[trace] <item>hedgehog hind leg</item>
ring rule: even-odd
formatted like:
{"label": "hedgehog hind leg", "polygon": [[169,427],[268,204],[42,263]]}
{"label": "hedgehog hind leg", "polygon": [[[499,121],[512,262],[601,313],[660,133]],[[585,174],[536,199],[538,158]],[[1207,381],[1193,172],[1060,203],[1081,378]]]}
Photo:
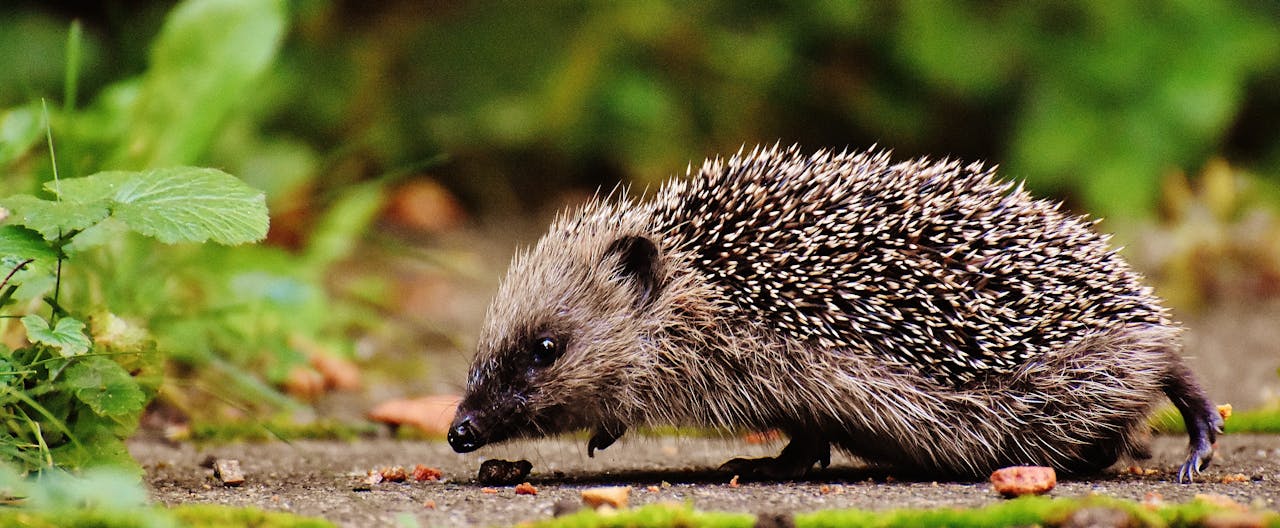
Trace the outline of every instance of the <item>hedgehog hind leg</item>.
{"label": "hedgehog hind leg", "polygon": [[1178,482],[1191,482],[1196,474],[1208,467],[1213,455],[1213,445],[1216,440],[1216,435],[1222,432],[1223,421],[1216,408],[1188,368],[1178,361],[1168,373],[1163,386],[1165,393],[1182,415],[1189,438],[1189,455],[1178,471]]}
{"label": "hedgehog hind leg", "polygon": [[803,477],[816,463],[825,469],[830,463],[830,445],[828,441],[812,435],[798,434],[791,436],[791,440],[776,457],[755,458],[736,458],[728,461],[721,465],[719,469],[728,471],[747,479],[756,480],[766,479],[773,480],[783,480]]}

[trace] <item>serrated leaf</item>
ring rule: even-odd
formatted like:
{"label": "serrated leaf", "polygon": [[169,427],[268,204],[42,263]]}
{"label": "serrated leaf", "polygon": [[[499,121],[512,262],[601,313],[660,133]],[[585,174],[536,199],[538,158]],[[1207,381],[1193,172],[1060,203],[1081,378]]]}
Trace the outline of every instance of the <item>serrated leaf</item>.
{"label": "serrated leaf", "polygon": [[102,416],[122,416],[140,412],[146,403],[146,397],[136,381],[116,362],[97,356],[86,356],[77,361],[65,371],[65,383],[75,394],[78,399]]}
{"label": "serrated leaf", "polygon": [[85,326],[83,322],[69,317],[62,318],[51,328],[46,320],[36,314],[30,314],[23,317],[21,321],[27,331],[28,337],[31,341],[58,348],[62,357],[71,357],[81,355],[88,351],[91,342],[84,331]]}
{"label": "serrated leaf", "polygon": [[9,257],[21,260],[34,259],[38,261],[56,259],[57,253],[38,233],[30,229],[15,225],[0,226],[0,257]]}
{"label": "serrated leaf", "polygon": [[29,195],[14,195],[0,200],[0,207],[10,210],[10,216],[4,221],[8,224],[21,225],[39,231],[46,240],[56,239],[64,233],[84,229],[99,222],[108,216],[109,212],[105,204],[97,200],[65,201],[53,201],[45,200]]}
{"label": "serrated leaf", "polygon": [[61,180],[60,189],[54,189],[51,181],[45,187],[51,191],[59,192],[66,202],[107,203],[112,216],[141,234],[154,237],[165,243],[213,241],[229,245],[258,241],[265,238],[269,223],[264,194],[225,172],[210,168],[176,167],[137,172],[109,171],[81,178]]}

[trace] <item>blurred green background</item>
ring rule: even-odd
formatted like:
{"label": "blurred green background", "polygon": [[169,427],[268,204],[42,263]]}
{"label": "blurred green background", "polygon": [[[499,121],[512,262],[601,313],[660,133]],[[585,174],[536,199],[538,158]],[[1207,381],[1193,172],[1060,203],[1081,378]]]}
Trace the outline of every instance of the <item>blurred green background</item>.
{"label": "blurred green background", "polygon": [[[405,378],[423,369],[422,348],[464,363],[489,292],[515,246],[542,231],[547,214],[621,181],[649,188],[701,159],[761,143],[799,143],[810,149],[887,147],[899,157],[948,156],[1000,164],[1002,173],[1105,222],[1172,305],[1188,314],[1218,303],[1274,299],[1280,292],[1280,5],[1275,1],[1034,2],[898,1],[862,2],[453,2],[321,0],[59,1],[6,0],[0,6],[0,194],[35,193],[51,175],[41,100],[47,102],[61,177],[179,165],[216,166],[266,191],[273,221],[266,248],[159,249],[135,240],[83,259],[86,276],[67,295],[145,323],[171,361],[167,379],[195,379],[221,399],[288,407],[272,390],[283,386],[296,399],[312,395],[307,376],[317,354],[378,363]],[[208,409],[170,381],[161,397],[190,416]]]}
{"label": "blurred green background", "polygon": [[[1156,212],[1161,177],[1171,171],[1196,171],[1216,155],[1274,185],[1280,168],[1280,6],[1272,1],[1212,2],[783,2],[774,4],[633,2],[375,2],[299,0],[284,5],[286,29],[278,48],[251,51],[267,55],[240,90],[226,90],[210,146],[183,152],[183,162],[222,165],[277,191],[305,178],[328,190],[396,171],[416,172],[425,168],[479,214],[535,206],[565,187],[591,190],[623,180],[652,184],[683,169],[688,162],[758,143],[798,142],[811,147],[861,148],[877,143],[905,156],[952,156],[998,162],[1008,176],[1027,179],[1036,190],[1069,199],[1075,207],[1111,218],[1142,219]],[[172,2],[60,2],[8,0],[0,10],[0,104],[13,107],[43,97],[63,103],[64,44],[71,19],[83,20],[85,31],[77,105],[96,105],[114,83],[143,74],[157,59],[149,51]]]}

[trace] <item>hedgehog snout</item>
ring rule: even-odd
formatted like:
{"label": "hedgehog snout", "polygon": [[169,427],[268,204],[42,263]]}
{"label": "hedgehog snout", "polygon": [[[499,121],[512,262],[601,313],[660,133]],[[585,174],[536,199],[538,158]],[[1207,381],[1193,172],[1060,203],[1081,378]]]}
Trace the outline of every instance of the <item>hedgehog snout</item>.
{"label": "hedgehog snout", "polygon": [[458,453],[465,453],[473,451],[485,445],[481,432],[477,424],[478,421],[472,412],[464,412],[457,416],[448,430],[447,439],[451,447]]}

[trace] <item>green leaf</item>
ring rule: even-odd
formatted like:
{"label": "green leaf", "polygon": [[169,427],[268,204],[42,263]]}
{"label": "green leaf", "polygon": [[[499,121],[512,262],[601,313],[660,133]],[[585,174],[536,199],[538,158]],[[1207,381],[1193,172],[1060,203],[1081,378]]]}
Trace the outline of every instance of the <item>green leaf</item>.
{"label": "green leaf", "polygon": [[8,349],[0,346],[0,350],[3,350],[3,354],[0,354],[0,368],[0,389],[7,388],[10,384],[17,377],[16,369],[13,363],[6,358],[8,355]]}
{"label": "green leaf", "polygon": [[81,355],[88,351],[91,343],[84,331],[85,325],[81,321],[68,317],[60,318],[51,330],[47,321],[38,315],[28,314],[21,319],[31,341],[58,348],[63,357],[71,357]]}
{"label": "green leaf", "polygon": [[286,31],[287,9],[284,0],[205,0],[183,2],[170,12],[152,46],[149,68],[143,78],[138,98],[129,114],[132,119],[128,142],[122,142],[118,157],[106,166],[138,168],[194,163],[206,151],[230,115],[245,104],[248,95],[258,87],[258,81],[274,62]]}
{"label": "green leaf", "polygon": [[14,225],[0,226],[0,257],[12,257],[20,260],[33,259],[39,261],[56,259],[58,253],[39,234],[27,228]]}
{"label": "green leaf", "polygon": [[67,387],[73,391],[76,397],[100,415],[116,417],[139,413],[145,405],[147,398],[135,380],[117,362],[98,356],[85,356],[67,369],[65,375]]}
{"label": "green leaf", "polygon": [[0,113],[0,168],[28,152],[41,138],[42,127],[38,112],[32,107],[19,107]]}
{"label": "green leaf", "polygon": [[165,243],[214,241],[230,245],[261,240],[265,237],[269,223],[264,194],[225,172],[210,168],[176,167],[137,172],[111,171],[80,178],[61,180],[60,189],[55,189],[52,181],[45,185],[49,191],[60,192],[65,202],[90,203],[107,203],[112,216],[139,233],[156,238]]}
{"label": "green leaf", "polygon": [[[4,221],[10,224],[22,225],[40,232],[46,240],[53,240],[65,233],[85,229],[108,217],[109,211],[105,204],[90,200],[73,202],[44,200],[30,195],[15,195],[0,200],[0,207],[10,210],[10,217]],[[52,187],[54,182],[47,184]]]}
{"label": "green leaf", "polygon": [[348,256],[354,251],[361,236],[375,219],[386,200],[388,193],[385,185],[379,182],[369,182],[364,184],[349,186],[316,224],[306,251],[306,259],[309,264],[321,268],[332,265],[332,263]]}

